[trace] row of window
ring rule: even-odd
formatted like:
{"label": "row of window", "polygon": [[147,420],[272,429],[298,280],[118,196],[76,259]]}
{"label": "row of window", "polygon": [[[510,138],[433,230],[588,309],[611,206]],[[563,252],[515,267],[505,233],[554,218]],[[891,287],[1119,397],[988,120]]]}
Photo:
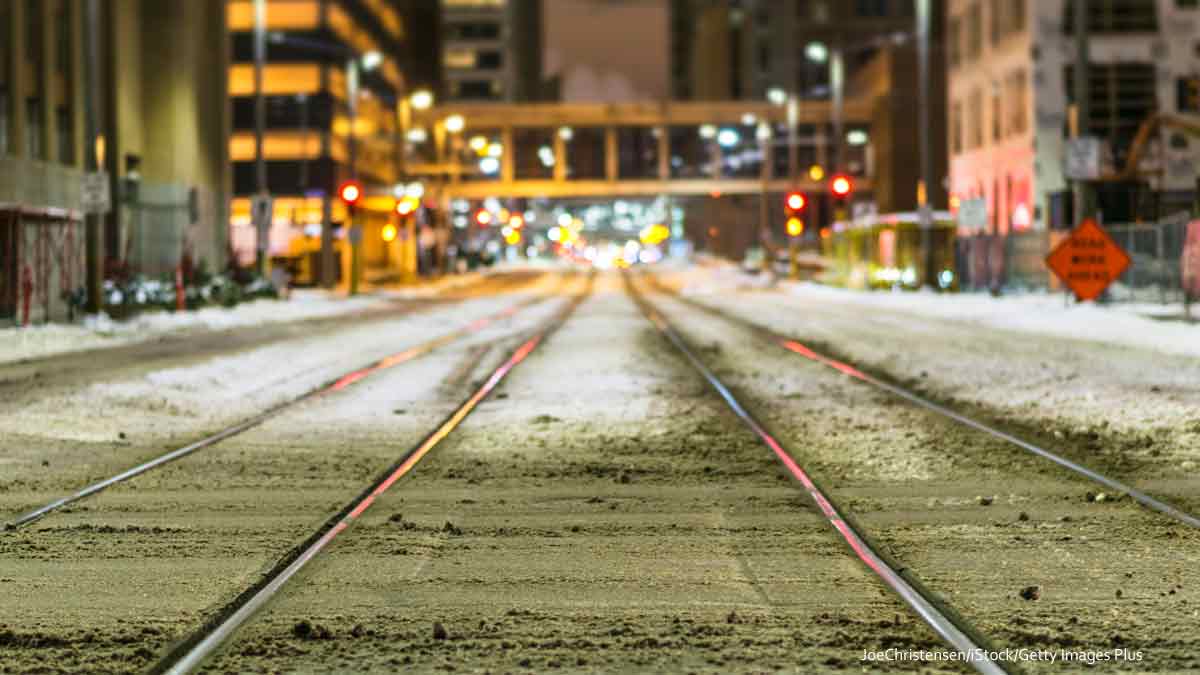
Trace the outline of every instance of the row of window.
{"label": "row of window", "polygon": [[985,98],[982,88],[977,87],[970,91],[965,101],[953,101],[950,108],[950,148],[953,155],[983,147],[988,137],[994,144],[1016,135],[1024,134],[1029,128],[1028,95],[1030,87],[1025,69],[1018,69],[1005,76],[1002,81],[993,86],[988,107],[990,111],[987,115],[990,120],[990,134],[985,125]]}
{"label": "row of window", "polygon": [[[953,67],[978,60],[981,56],[984,43],[984,1],[977,1],[972,3],[963,15],[950,17],[947,26],[947,46],[949,65]],[[986,5],[988,10],[987,21],[990,44],[994,46],[1010,35],[1025,32],[1027,11],[1026,0],[987,0]]]}
{"label": "row of window", "polygon": [[[41,77],[34,77],[23,101],[16,100],[9,86],[15,56],[6,40],[0,43],[0,155],[7,155],[20,147],[24,156],[44,160],[50,159],[45,141],[46,122],[44,112],[44,83]],[[73,77],[72,28],[71,2],[61,0],[52,7],[54,38],[53,72],[64,79],[64,91],[70,92]],[[42,72],[44,45],[43,39],[45,3],[39,0],[25,0],[20,8],[23,12],[24,60],[36,72]],[[54,114],[53,130],[57,152],[56,160],[65,164],[74,164],[75,158],[74,118],[72,108],[64,102],[52,102]],[[13,29],[14,2],[0,2],[0,36],[8,37]],[[16,105],[21,105],[24,116],[24,139],[13,139],[13,118]]]}

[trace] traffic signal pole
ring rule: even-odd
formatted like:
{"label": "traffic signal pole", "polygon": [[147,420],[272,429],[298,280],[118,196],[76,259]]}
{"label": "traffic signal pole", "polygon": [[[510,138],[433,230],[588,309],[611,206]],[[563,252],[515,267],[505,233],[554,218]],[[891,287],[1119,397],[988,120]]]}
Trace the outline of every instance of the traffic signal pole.
{"label": "traffic signal pole", "polygon": [[[351,181],[357,181],[357,147],[356,136],[359,74],[357,56],[348,59],[346,65],[349,133],[348,140],[349,170]],[[358,294],[361,274],[361,248],[362,228],[356,217],[356,204],[349,204],[347,213],[348,227],[348,236],[351,247],[351,264],[349,286],[349,295],[353,296]]]}
{"label": "traffic signal pole", "polygon": [[919,87],[918,114],[920,180],[918,187],[918,213],[921,247],[922,286],[933,286],[932,253],[932,230],[933,224],[932,209],[929,203],[929,192],[933,183],[932,168],[932,131],[930,127],[930,27],[931,13],[930,0],[917,0],[915,5]]}

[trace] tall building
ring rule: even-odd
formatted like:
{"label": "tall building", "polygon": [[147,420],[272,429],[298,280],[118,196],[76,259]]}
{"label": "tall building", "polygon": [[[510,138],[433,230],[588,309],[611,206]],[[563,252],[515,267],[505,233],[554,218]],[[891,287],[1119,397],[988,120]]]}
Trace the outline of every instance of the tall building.
{"label": "tall building", "polygon": [[[95,22],[87,22],[85,0],[5,0],[0,3],[0,201],[0,319],[13,316],[30,288],[33,319],[66,317],[70,307],[61,298],[85,284],[81,184],[90,154],[108,177],[108,196],[112,206],[100,228],[99,261],[110,275],[170,273],[185,255],[219,268],[225,259],[229,175],[225,147],[228,121],[224,99],[226,63],[224,14],[222,3],[145,0],[100,0]],[[95,145],[85,140],[89,72],[95,79],[96,98],[90,107],[98,125]],[[89,58],[84,46],[95,43],[97,58]]]}
{"label": "tall building", "polygon": [[[1071,199],[1062,165],[1069,131],[1069,105],[1073,102],[1074,40],[1070,0],[950,0],[947,11],[950,184],[954,201],[977,197],[986,199],[989,231],[999,232],[1071,225]],[[1200,96],[1193,94],[1192,81],[1200,74],[1198,62],[1200,9],[1195,2],[1168,0],[1089,0],[1087,19],[1089,37],[1088,120],[1080,120],[1079,132],[1098,137],[1102,143],[1102,172],[1116,177],[1127,164],[1139,127],[1154,113],[1197,113]],[[1099,208],[1106,222],[1132,221],[1152,207],[1164,215],[1190,205],[1200,160],[1200,142],[1166,125],[1155,130],[1143,151],[1139,169],[1155,173],[1136,175],[1129,181],[1108,180],[1099,184]]]}
{"label": "tall building", "polygon": [[366,194],[355,223],[362,226],[362,256],[367,269],[387,270],[401,260],[400,239],[383,237],[394,205],[393,187],[400,179],[400,103],[407,89],[399,61],[409,29],[398,6],[387,0],[266,0],[265,5],[266,48],[262,74],[265,117],[262,142],[264,173],[260,180],[257,150],[253,0],[228,0],[226,7],[232,46],[228,82],[233,127],[228,143],[233,172],[231,235],[236,253],[243,262],[253,261],[259,238],[251,217],[251,196],[264,191],[274,197],[268,248],[271,258],[285,258],[302,282],[316,282],[322,274],[319,254],[323,232],[336,241],[327,243],[338,252],[324,281],[348,277],[349,256],[340,254],[348,240],[347,211],[335,195],[337,185],[353,177],[363,183]]}
{"label": "tall building", "polygon": [[440,0],[441,8],[442,71],[444,100],[449,101],[533,101],[542,99],[542,9],[540,0]]}

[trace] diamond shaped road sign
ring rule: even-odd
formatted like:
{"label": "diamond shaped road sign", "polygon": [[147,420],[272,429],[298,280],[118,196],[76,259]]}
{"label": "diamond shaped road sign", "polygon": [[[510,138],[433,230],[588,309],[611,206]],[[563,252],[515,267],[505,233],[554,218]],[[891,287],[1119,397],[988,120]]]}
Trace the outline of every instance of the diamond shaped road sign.
{"label": "diamond shaped road sign", "polygon": [[1130,256],[1115,243],[1105,230],[1092,219],[1086,219],[1048,255],[1045,261],[1048,267],[1071,289],[1081,301],[1095,299],[1130,266]]}

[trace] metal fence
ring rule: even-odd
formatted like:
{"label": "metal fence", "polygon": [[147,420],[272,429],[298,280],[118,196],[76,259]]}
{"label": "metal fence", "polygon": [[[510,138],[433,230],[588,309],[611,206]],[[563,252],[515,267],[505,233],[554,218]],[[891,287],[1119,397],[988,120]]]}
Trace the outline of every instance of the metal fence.
{"label": "metal fence", "polygon": [[[1069,231],[1044,230],[1000,235],[984,234],[958,237],[956,264],[962,290],[984,290],[993,292],[1031,290],[1063,290],[1062,286],[1046,266],[1044,260],[1051,250],[1068,235]],[[1182,278],[1182,258],[1190,214],[1179,213],[1155,223],[1115,224],[1103,226],[1114,241],[1130,255],[1132,265],[1109,289],[1104,300],[1116,302],[1182,303],[1186,301]]]}

